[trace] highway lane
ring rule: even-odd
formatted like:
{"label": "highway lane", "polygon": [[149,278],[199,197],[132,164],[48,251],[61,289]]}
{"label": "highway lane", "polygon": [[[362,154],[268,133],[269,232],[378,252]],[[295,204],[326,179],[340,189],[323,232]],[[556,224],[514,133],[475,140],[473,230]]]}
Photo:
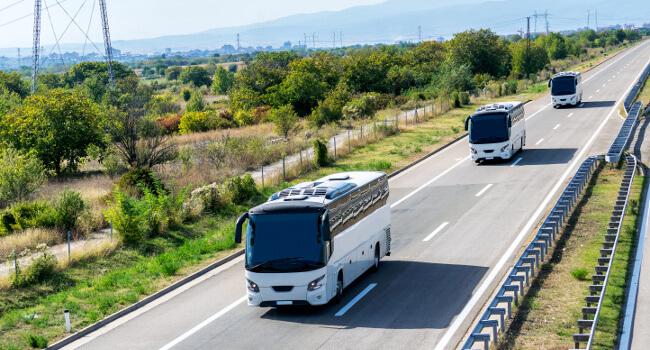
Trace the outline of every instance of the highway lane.
{"label": "highway lane", "polygon": [[[453,347],[465,331],[498,281],[532,224],[536,224],[553,192],[571,171],[571,167],[588,155],[605,151],[620,123],[613,108],[635,78],[650,55],[650,44],[627,52],[585,75],[585,103],[580,109],[551,109],[548,96],[527,104],[528,146],[512,162],[475,165],[467,159],[469,147],[464,139],[392,180],[390,204],[393,209],[393,256],[384,260],[379,273],[366,275],[348,289],[341,304],[312,309],[279,310],[247,307],[241,298],[245,293],[241,259],[217,271],[209,277],[166,300],[73,345],[87,349],[215,349],[259,349],[410,348]],[[335,314],[372,284],[377,284],[338,318]]]}

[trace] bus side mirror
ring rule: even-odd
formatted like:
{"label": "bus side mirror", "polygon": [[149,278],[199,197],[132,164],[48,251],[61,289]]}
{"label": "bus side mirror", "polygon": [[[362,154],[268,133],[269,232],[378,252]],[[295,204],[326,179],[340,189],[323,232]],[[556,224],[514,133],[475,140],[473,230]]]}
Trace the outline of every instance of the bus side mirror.
{"label": "bus side mirror", "polygon": [[326,212],[322,217],[321,228],[321,232],[322,240],[325,241],[331,241],[331,236],[329,218],[329,214]]}
{"label": "bus side mirror", "polygon": [[465,126],[464,124],[465,131],[468,131],[469,129],[469,122],[471,118],[472,117],[467,117],[465,121]]}
{"label": "bus side mirror", "polygon": [[249,212],[245,213],[239,217],[236,223],[235,234],[235,243],[239,244],[240,243],[242,242],[242,231],[244,222],[249,218]]}
{"label": "bus side mirror", "polygon": [[548,87],[550,88],[552,84],[552,79],[549,79],[548,83]]}

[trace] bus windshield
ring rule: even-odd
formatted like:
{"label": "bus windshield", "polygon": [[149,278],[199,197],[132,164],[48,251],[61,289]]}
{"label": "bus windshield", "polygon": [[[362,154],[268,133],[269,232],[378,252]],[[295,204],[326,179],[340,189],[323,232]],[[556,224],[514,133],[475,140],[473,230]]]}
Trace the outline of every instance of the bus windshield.
{"label": "bus windshield", "polygon": [[469,138],[469,142],[472,144],[481,144],[505,142],[509,140],[509,131],[507,123],[507,113],[492,113],[490,114],[482,114],[478,116],[475,116],[470,119]]}
{"label": "bus windshield", "polygon": [[566,77],[560,77],[552,79],[551,89],[551,93],[553,96],[572,95],[576,93],[575,77],[570,77],[564,76]]}
{"label": "bus windshield", "polygon": [[291,212],[285,213],[255,214],[251,216],[248,227],[246,242],[246,268],[253,272],[300,272],[313,270],[326,266],[327,252],[326,245],[321,238],[319,212]]}

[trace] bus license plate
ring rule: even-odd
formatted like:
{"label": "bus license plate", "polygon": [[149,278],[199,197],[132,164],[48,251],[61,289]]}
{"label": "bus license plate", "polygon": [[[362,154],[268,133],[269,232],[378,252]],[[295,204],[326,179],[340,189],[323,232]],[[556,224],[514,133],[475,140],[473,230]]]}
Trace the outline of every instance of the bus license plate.
{"label": "bus license plate", "polygon": [[279,306],[287,305],[291,305],[294,303],[291,301],[278,301],[275,303]]}

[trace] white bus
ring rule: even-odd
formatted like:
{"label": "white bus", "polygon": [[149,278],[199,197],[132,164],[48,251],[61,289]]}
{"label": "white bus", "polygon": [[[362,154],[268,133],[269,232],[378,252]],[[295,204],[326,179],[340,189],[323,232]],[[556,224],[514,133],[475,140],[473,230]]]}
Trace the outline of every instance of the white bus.
{"label": "white bus", "polygon": [[266,203],[251,209],[237,220],[235,235],[236,242],[241,242],[244,221],[248,221],[245,240],[245,273],[249,306],[318,305],[326,304],[332,299],[339,301],[345,287],[369,269],[378,269],[381,258],[390,254],[390,241],[391,214],[387,201],[389,193],[387,174],[376,172],[347,172],[328,176],[312,182],[298,184],[274,194]]}
{"label": "white bus", "polygon": [[554,108],[565,105],[578,106],[582,101],[583,90],[582,87],[582,78],[580,72],[560,72],[552,77],[549,81],[549,86],[551,89],[551,93],[552,103]]}
{"label": "white bus", "polygon": [[469,133],[469,141],[471,157],[474,162],[478,163],[483,160],[502,159],[506,160],[511,158],[516,152],[523,149],[526,143],[526,131],[524,105],[520,102],[503,102],[495,104],[487,105],[478,108],[476,112],[466,119],[465,124],[465,128]]}

